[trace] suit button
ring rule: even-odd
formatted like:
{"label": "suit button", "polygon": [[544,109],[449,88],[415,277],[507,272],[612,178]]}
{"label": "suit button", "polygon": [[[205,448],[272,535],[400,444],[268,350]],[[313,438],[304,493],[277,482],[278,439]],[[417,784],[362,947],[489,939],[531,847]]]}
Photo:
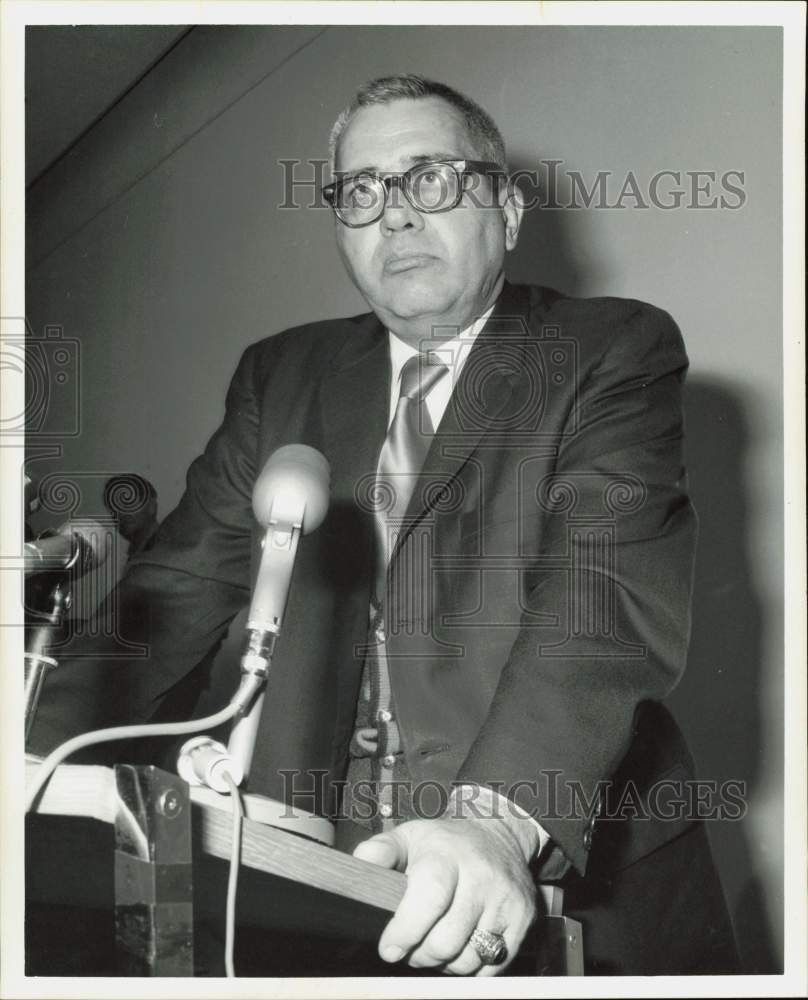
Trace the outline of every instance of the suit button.
{"label": "suit button", "polygon": [[390,818],[392,815],[392,807],[387,804],[382,804],[379,808],[380,815],[384,818]]}
{"label": "suit button", "polygon": [[586,851],[590,851],[592,846],[592,828],[588,828],[584,831],[583,838],[583,846]]}
{"label": "suit button", "polygon": [[393,716],[389,711],[385,710],[380,710],[377,716],[378,720],[383,723],[391,723]]}
{"label": "suit button", "polygon": [[382,764],[387,768],[392,768],[395,763],[395,755],[389,754],[382,758]]}

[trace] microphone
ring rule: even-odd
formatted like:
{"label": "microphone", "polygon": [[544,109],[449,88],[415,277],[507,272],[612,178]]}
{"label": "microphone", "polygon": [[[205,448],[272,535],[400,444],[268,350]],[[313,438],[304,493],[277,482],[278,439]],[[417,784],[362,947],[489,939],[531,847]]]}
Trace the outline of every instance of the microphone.
{"label": "microphone", "polygon": [[[70,605],[69,582],[101,565],[105,560],[106,552],[101,543],[105,529],[95,520],[83,519],[76,523],[67,522],[55,533],[24,544],[24,566],[26,579],[26,638],[24,695],[25,699],[25,736],[27,740],[34,722],[42,689],[48,672],[59,664],[49,653],[55,631],[60,627],[64,613]],[[50,611],[34,611],[33,607],[44,597],[46,590],[51,591],[48,597]]]}
{"label": "microphone", "polygon": [[80,576],[101,565],[107,554],[101,547],[100,541],[103,537],[105,531],[98,522],[89,519],[85,519],[78,523],[68,522],[60,527],[55,534],[24,543],[24,571],[26,576],[40,573],[73,570],[76,576]]}
{"label": "microphone", "polygon": [[261,561],[247,620],[248,643],[240,664],[242,675],[257,675],[265,681],[248,712],[234,723],[227,748],[236,774],[248,775],[253,755],[274,646],[282,627],[299,539],[317,528],[325,520],[329,499],[330,469],[328,461],[321,453],[308,446],[296,444],[281,447],[270,456],[256,482],[253,492],[253,510],[259,524],[266,528]]}
{"label": "microphone", "polygon": [[288,445],[278,449],[270,456],[256,482],[253,492],[253,510],[259,524],[268,529],[262,544],[263,552],[247,623],[248,630],[262,630],[279,634],[282,625],[297,545],[301,533],[308,534],[319,526],[326,516],[329,498],[330,467],[324,456],[313,448],[303,445]]}

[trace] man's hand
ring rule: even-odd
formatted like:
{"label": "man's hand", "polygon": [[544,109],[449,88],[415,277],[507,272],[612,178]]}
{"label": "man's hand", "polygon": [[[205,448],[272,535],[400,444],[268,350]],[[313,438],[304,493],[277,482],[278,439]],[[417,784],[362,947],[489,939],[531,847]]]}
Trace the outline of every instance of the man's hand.
{"label": "man's hand", "polygon": [[[354,850],[355,857],[381,866],[406,871],[408,882],[404,897],[380,938],[379,953],[385,961],[394,962],[406,956],[411,967],[433,967],[455,975],[495,975],[503,971],[517,952],[536,913],[535,890],[525,859],[524,847],[504,819],[493,817],[412,820],[362,843]],[[485,966],[468,940],[477,928],[503,934],[509,958],[499,966]]]}

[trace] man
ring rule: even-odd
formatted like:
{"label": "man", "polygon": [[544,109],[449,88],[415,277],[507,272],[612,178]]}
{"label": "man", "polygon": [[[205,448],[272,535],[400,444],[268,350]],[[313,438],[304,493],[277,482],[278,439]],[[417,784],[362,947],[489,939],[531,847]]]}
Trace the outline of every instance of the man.
{"label": "man", "polygon": [[692,767],[677,731],[657,702],[674,686],[685,664],[695,520],[683,486],[680,388],[687,361],[678,331],[668,316],[642,303],[610,299],[574,301],[547,289],[510,287],[504,280],[504,254],[516,246],[523,212],[518,190],[507,182],[504,146],[495,124],[481,108],[444,86],[410,76],[375,81],[363,87],[333,128],[335,183],[327,188],[342,260],[373,313],[291,330],[248,348],[231,383],[224,422],[189,472],[187,491],[149,552],[134,561],[120,589],[122,612],[152,645],[151,661],[83,673],[57,711],[58,689],[39,711],[48,744],[87,726],[98,706],[122,720],[153,716],[206,656],[248,597],[261,535],[250,510],[253,484],[269,454],[294,441],[318,447],[332,464],[332,499],[326,523],[302,540],[249,786],[279,799],[311,795],[322,812],[339,811],[341,844],[370,862],[407,871],[408,891],[378,944],[385,962],[466,976],[504,971],[521,947],[536,911],[535,880],[560,880],[567,888],[567,911],[583,920],[589,972],[732,972],[735,961],[729,925],[702,826],[680,810],[635,820],[663,777],[680,793]]}

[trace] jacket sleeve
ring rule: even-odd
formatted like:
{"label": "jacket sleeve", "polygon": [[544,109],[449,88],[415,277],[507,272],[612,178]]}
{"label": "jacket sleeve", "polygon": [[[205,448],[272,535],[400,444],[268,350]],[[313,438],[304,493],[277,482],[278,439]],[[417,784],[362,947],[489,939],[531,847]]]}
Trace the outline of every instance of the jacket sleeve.
{"label": "jacket sleeve", "polygon": [[220,641],[233,617],[249,600],[252,514],[251,494],[256,475],[258,404],[254,381],[256,347],[246,350],[229,387],[223,422],[188,471],[186,489],[178,507],[163,521],[152,549],[133,558],[118,586],[112,592],[98,617],[115,623],[115,635],[72,641],[67,659],[49,676],[44,688],[28,749],[43,754],[73,735],[104,726],[140,722],[152,717],[169,691],[193,670]]}
{"label": "jacket sleeve", "polygon": [[[609,339],[606,350],[583,379],[573,415],[578,425],[560,449],[555,473],[546,482],[531,484],[544,511],[535,572],[530,572],[525,611],[554,615],[558,625],[540,629],[522,627],[505,664],[487,717],[458,775],[458,780],[483,784],[492,773],[506,778],[508,796],[540,822],[569,863],[583,874],[591,841],[592,820],[583,807],[615,772],[631,743],[635,711],[642,700],[664,698],[684,671],[690,627],[690,597],[697,521],[686,493],[682,454],[683,425],[681,391],[687,360],[679,331],[668,315],[637,302],[634,309]],[[545,568],[553,557],[572,566],[568,572]]]}

